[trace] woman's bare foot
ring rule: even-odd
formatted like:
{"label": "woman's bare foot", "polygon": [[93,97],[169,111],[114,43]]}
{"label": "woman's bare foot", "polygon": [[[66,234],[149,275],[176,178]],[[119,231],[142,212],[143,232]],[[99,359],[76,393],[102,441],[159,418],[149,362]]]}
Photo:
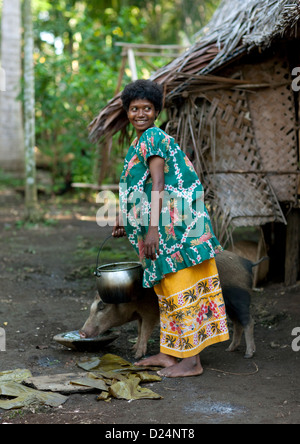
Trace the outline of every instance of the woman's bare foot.
{"label": "woman's bare foot", "polygon": [[169,355],[167,355],[163,353],[158,354],[150,357],[137,362],[133,365],[140,366],[158,366],[166,368],[174,365],[178,363],[176,358]]}
{"label": "woman's bare foot", "polygon": [[192,357],[183,359],[182,361],[157,372],[159,376],[172,377],[178,377],[197,376],[203,374],[203,368],[201,364],[199,355]]}

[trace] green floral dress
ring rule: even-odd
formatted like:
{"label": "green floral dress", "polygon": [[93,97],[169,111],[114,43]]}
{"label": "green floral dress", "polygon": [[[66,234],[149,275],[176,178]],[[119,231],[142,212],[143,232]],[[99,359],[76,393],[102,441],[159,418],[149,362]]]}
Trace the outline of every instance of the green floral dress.
{"label": "green floral dress", "polygon": [[[144,268],[143,286],[147,288],[152,287],[160,282],[166,274],[175,272],[201,263],[215,256],[222,249],[212,230],[211,222],[204,203],[204,194],[202,185],[190,161],[180,148],[173,138],[157,127],[153,127],[145,131],[139,140],[135,139],[130,147],[125,159],[123,171],[121,175],[119,192],[121,213],[128,238],[138,254]],[[159,254],[154,262],[144,257],[144,242],[150,221],[152,181],[149,168],[148,159],[152,156],[161,156],[165,161],[165,184],[163,204],[159,224]]]}

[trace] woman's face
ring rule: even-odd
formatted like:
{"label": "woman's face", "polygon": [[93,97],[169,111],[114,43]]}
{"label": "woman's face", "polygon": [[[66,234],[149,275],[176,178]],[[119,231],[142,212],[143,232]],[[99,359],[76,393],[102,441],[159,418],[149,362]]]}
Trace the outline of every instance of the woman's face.
{"label": "woman's face", "polygon": [[158,116],[159,112],[155,110],[154,106],[149,100],[145,99],[136,99],[131,102],[127,114],[128,118],[130,122],[134,127],[136,131],[138,137],[140,137],[143,133],[145,131],[149,128],[153,127],[154,123]]}

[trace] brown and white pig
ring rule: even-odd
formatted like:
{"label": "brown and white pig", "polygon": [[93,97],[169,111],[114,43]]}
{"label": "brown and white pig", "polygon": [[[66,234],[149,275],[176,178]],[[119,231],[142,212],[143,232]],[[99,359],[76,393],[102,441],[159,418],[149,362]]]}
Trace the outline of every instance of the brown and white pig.
{"label": "brown and white pig", "polygon": [[143,296],[132,302],[116,304],[108,304],[103,302],[97,292],[94,302],[91,305],[89,317],[80,331],[80,335],[85,338],[94,337],[103,333],[111,328],[120,326],[132,321],[138,320],[138,338],[137,342],[133,347],[136,359],[146,355],[148,341],[156,324],[159,322],[159,309],[157,297],[153,289],[147,289],[143,288]]}
{"label": "brown and white pig", "polygon": [[[233,323],[233,336],[232,341],[227,350],[232,351],[236,350],[240,343],[243,331],[245,332],[246,349],[245,358],[251,358],[255,351],[254,335],[253,331],[254,323],[250,313],[250,307],[252,283],[253,278],[251,269],[259,263],[254,264],[248,260],[228,251],[224,251],[216,256],[216,261],[219,273],[227,314]],[[118,304],[108,304],[103,302],[98,294],[92,304],[90,311],[90,315],[81,330],[81,337],[93,337],[103,333],[112,327],[116,327],[135,320],[138,320],[138,340],[133,348],[135,352],[135,358],[140,358],[147,353],[147,343],[155,326],[159,321],[159,310],[157,297],[153,289],[142,289],[143,294],[137,301],[133,302]]]}

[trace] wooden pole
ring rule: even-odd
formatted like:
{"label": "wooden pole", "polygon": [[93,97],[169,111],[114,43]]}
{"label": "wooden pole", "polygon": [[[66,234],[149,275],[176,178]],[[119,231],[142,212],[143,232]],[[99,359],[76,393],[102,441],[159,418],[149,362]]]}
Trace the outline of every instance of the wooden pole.
{"label": "wooden pole", "polygon": [[128,49],[128,59],[129,65],[132,75],[132,81],[134,81],[138,80],[137,70],[136,65],[135,57],[133,49],[129,48]]}
{"label": "wooden pole", "polygon": [[123,42],[116,42],[115,45],[116,46],[128,48],[132,48],[137,49],[135,48],[144,49],[154,49],[163,50],[168,49],[166,50],[174,49],[183,50],[188,48],[188,47],[180,45],[158,45],[142,44],[138,44]]}
{"label": "wooden pole", "polygon": [[127,59],[126,55],[124,56],[122,56],[122,63],[119,75],[117,86],[115,92],[115,96],[120,92],[123,78],[124,76],[126,64]]}
{"label": "wooden pole", "polygon": [[287,225],[286,246],[285,269],[285,285],[288,286],[295,285],[297,281],[299,270],[299,257],[300,251],[299,247],[300,239],[300,209],[292,209],[287,218]]}

